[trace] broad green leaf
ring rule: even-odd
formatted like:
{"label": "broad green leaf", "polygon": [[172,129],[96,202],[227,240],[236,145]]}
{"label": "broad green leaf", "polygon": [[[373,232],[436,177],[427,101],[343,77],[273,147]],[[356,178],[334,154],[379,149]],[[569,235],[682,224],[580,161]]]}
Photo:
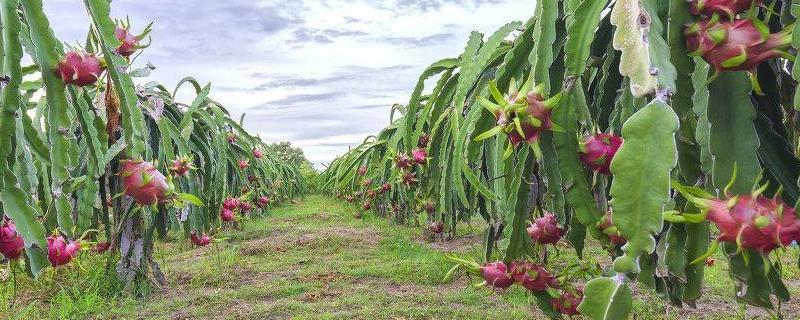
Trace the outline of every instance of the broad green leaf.
{"label": "broad green leaf", "polygon": [[632,308],[632,298],[630,290],[623,281],[624,278],[618,276],[613,278],[602,277],[596,278],[586,283],[584,290],[584,299],[578,307],[579,312],[584,315],[593,320],[616,320],[627,319]]}
{"label": "broad green leaf", "polygon": [[680,125],[677,116],[669,106],[657,99],[633,115],[623,126],[622,135],[624,142],[611,162],[611,171],[615,176],[610,190],[613,222],[627,242],[623,247],[624,255],[616,259],[614,265],[615,271],[623,273],[640,271],[637,263],[639,255],[652,253],[656,244],[652,234],[660,232],[663,224],[662,214],[665,210],[664,206],[670,199],[670,175],[677,162],[677,153],[674,136]]}

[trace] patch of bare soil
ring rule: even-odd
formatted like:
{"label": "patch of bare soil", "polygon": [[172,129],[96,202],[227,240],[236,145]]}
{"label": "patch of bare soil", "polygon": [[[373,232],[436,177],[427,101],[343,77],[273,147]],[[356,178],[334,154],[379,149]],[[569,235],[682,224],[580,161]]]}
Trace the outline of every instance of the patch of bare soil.
{"label": "patch of bare soil", "polygon": [[448,240],[438,237],[437,236],[433,242],[429,242],[429,237],[423,234],[422,239],[418,239],[418,243],[426,243],[433,249],[443,252],[462,252],[467,251],[477,246],[482,245],[483,240],[483,236],[477,235],[463,236]]}

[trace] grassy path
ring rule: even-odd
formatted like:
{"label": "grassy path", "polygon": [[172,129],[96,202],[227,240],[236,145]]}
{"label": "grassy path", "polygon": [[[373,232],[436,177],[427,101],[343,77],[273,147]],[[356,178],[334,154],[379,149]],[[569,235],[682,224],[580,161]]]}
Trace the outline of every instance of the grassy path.
{"label": "grassy path", "polygon": [[[246,222],[242,230],[232,230],[218,236],[228,239],[211,247],[189,249],[188,242],[178,239],[156,244],[156,256],[167,276],[169,289],[164,293],[156,292],[143,301],[119,293],[121,284],[103,274],[104,259],[85,253],[81,258],[81,268],[76,266],[43,276],[37,283],[18,277],[20,291],[11,310],[0,309],[0,318],[7,319],[15,316],[19,319],[51,318],[264,319],[517,319],[542,318],[529,304],[527,296],[516,287],[501,296],[486,289],[469,287],[468,279],[462,276],[452,283],[442,284],[441,280],[451,265],[440,251],[454,251],[476,257],[480,256],[480,236],[465,228],[459,232],[467,236],[446,244],[429,244],[421,240],[420,228],[393,226],[381,219],[368,216],[361,220],[352,218],[354,207],[323,196],[311,196],[295,205],[275,209],[269,217]],[[698,311],[678,310],[666,306],[658,299],[639,292],[642,298],[635,304],[637,319],[694,318],[735,319],[737,305],[733,302],[730,281],[722,268],[708,270],[709,290]],[[0,285],[0,305],[11,305],[11,285]],[[587,257],[608,256],[598,248],[588,248]],[[800,274],[795,266],[790,272],[790,280],[796,284]],[[563,255],[564,262],[575,261],[575,257]],[[800,295],[796,286],[791,289],[795,297]]]}

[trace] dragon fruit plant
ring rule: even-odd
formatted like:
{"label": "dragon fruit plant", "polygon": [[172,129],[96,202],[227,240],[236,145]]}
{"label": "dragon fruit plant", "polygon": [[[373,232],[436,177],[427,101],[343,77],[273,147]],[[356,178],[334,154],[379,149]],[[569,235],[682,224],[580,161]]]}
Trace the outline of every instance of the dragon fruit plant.
{"label": "dragon fruit plant", "polygon": [[[517,270],[520,281],[537,290],[532,295],[541,311],[552,318],[580,313],[588,319],[626,319],[632,317],[633,286],[650,288],[675,306],[703,304],[707,255],[719,246],[727,262],[715,264],[733,279],[736,302],[785,319],[791,291],[785,289],[786,261],[798,261],[794,242],[799,240],[796,206],[800,197],[800,125],[800,67],[796,60],[800,43],[797,2],[785,0],[638,0],[556,1],[535,1],[535,16],[526,22],[510,22],[492,33],[473,32],[459,55],[435,61],[424,71],[406,103],[393,107],[391,124],[332,162],[320,176],[322,190],[352,194],[361,189],[354,168],[367,166],[374,181],[396,181],[401,187],[375,198],[374,206],[387,209],[383,216],[401,224],[461,223],[480,216],[486,222],[483,263],[457,261],[457,267],[479,276],[484,265],[493,282],[507,288],[515,270],[527,267],[529,279]],[[566,267],[551,258],[568,250],[586,260],[589,244],[605,245],[611,261],[573,281]],[[436,214],[426,215],[417,201],[426,196],[436,201]],[[557,280],[538,282],[539,266]],[[529,224],[532,212],[552,213]]]}

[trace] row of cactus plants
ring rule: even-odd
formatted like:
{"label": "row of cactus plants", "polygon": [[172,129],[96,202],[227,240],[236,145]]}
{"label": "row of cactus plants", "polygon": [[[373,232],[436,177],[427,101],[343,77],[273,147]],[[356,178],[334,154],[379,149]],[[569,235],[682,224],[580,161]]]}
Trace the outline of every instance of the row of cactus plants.
{"label": "row of cactus plants", "polygon": [[[66,265],[84,249],[92,247],[97,251],[109,252],[109,268],[116,258],[115,273],[133,290],[164,284],[164,277],[152,255],[154,241],[171,231],[179,233],[197,245],[208,245],[213,234],[225,224],[258,212],[264,213],[269,203],[287,201],[305,192],[305,182],[298,167],[275,156],[271,147],[242,128],[243,118],[235,120],[224,106],[210,98],[210,84],[203,86],[192,78],[185,78],[172,90],[156,82],[134,84],[134,78],[146,76],[152,67],[134,68],[131,63],[149,44],[150,24],[136,35],[130,22],[112,19],[108,0],[84,0],[89,15],[90,29],[83,47],[66,45],[54,36],[41,0],[4,0],[0,2],[2,30],[2,112],[0,116],[0,201],[2,205],[0,233],[0,251],[10,263],[22,266],[35,278],[46,268]],[[189,105],[175,100],[178,90],[191,90],[197,94]],[[235,211],[224,206],[233,199],[238,204]],[[35,64],[28,66],[21,65],[27,55]]]}
{"label": "row of cactus plants", "polygon": [[[635,281],[677,306],[693,306],[703,293],[704,261],[721,246],[727,259],[739,302],[764,309],[775,318],[783,317],[780,306],[791,299],[783,280],[785,248],[800,239],[800,224],[795,209],[799,195],[800,162],[798,158],[800,91],[796,90],[800,69],[795,63],[800,36],[796,31],[800,2],[787,0],[538,0],[530,21],[509,23],[489,36],[473,31],[461,56],[437,61],[423,72],[407,105],[395,105],[389,126],[334,161],[320,176],[323,189],[403,222],[424,219],[433,228],[439,226],[452,235],[458,223],[478,214],[488,223],[483,264],[451,256],[456,265],[448,276],[461,269],[481,275],[489,286],[503,289],[517,282],[531,292],[543,312],[552,317],[580,313],[592,319],[622,319],[630,316],[633,297],[629,286]],[[554,245],[571,247],[579,257],[589,237],[601,242],[615,263],[603,268],[581,264],[566,266],[553,263]]]}

